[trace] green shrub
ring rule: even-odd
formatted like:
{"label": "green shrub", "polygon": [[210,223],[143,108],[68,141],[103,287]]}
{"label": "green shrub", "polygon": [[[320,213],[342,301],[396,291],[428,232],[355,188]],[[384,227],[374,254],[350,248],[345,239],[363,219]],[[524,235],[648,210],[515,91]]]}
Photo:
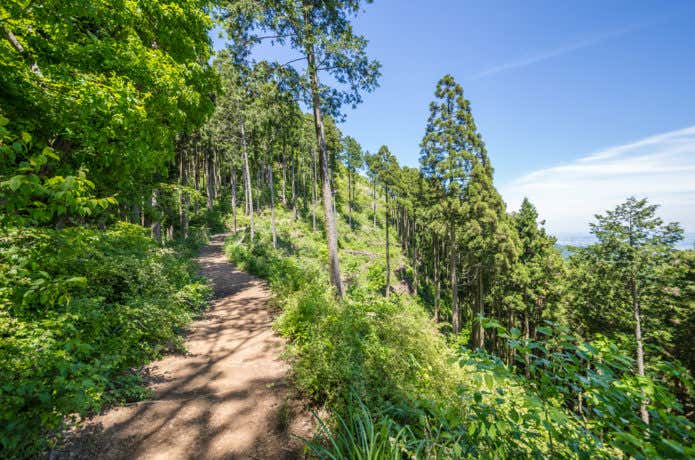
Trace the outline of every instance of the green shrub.
{"label": "green shrub", "polygon": [[151,360],[167,348],[181,347],[179,333],[192,317],[204,307],[210,291],[207,285],[194,278],[195,267],[171,249],[159,248],[140,226],[121,223],[102,231],[86,228],[68,228],[61,230],[17,228],[3,229],[0,235],[0,356],[0,457],[24,457],[41,450],[62,425],[64,418],[70,414],[85,414],[98,410],[103,404],[138,397],[142,392],[137,376],[128,371]]}
{"label": "green shrub", "polygon": [[[638,440],[634,430],[614,429],[637,418],[636,394],[624,385],[630,379],[612,377],[606,370],[585,396],[585,405],[593,398],[592,410],[616,410],[614,418],[598,419],[575,413],[563,396],[581,385],[582,372],[571,374],[567,364],[568,348],[549,356],[547,351],[532,356],[539,376],[546,375],[555,380],[529,380],[517,374],[518,370],[485,353],[469,351],[459,343],[447,344],[419,303],[409,296],[392,295],[388,299],[377,292],[383,281],[382,261],[367,259],[366,276],[354,283],[343,301],[337,301],[325,274],[325,254],[317,244],[322,236],[305,228],[302,222],[290,224],[281,212],[278,239],[292,242],[272,248],[268,221],[258,218],[256,240],[249,245],[249,235],[231,237],[226,244],[227,254],[238,266],[267,278],[282,312],[274,327],[289,340],[287,355],[291,363],[295,385],[318,404],[325,405],[333,415],[331,426],[325,426],[309,449],[320,458],[563,458],[615,458],[623,455],[688,457],[690,450],[677,437],[689,443],[692,427],[684,418],[669,416],[668,397],[654,413],[654,423],[669,432],[669,438],[657,446],[650,439]],[[559,359],[559,365],[547,369],[551,359]],[[626,359],[614,351],[616,363]],[[534,353],[543,347],[536,343]]]}

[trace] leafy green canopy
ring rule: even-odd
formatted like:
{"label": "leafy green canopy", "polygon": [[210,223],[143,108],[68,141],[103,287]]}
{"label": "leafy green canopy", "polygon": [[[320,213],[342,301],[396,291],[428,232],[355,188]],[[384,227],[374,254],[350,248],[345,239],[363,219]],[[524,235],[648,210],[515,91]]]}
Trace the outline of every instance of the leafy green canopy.
{"label": "leafy green canopy", "polygon": [[[677,283],[677,274],[671,268],[674,244],[682,238],[683,231],[677,223],[665,224],[656,214],[657,206],[649,204],[646,199],[631,199],[602,215],[596,215],[597,222],[591,224],[591,230],[598,240],[596,244],[577,250],[570,262],[573,268],[570,292],[572,309],[571,316],[584,331],[590,333],[630,333],[634,330],[632,284],[642,312],[646,340],[663,346],[670,342],[669,332],[673,332],[673,321],[678,319],[670,293]],[[605,308],[608,303],[612,308]]]}
{"label": "leafy green canopy", "polygon": [[[207,0],[183,0],[176,2],[161,0],[8,0],[0,6],[3,38],[0,42],[0,111],[10,120],[9,131],[30,133],[39,151],[48,144],[65,162],[55,171],[42,171],[43,175],[73,173],[81,167],[87,168],[99,191],[134,197],[173,156],[173,143],[175,135],[200,123],[213,107],[209,95],[215,88],[215,79],[208,62],[212,50],[207,32],[213,25],[205,8]],[[4,175],[28,158],[18,151],[14,160],[0,162],[0,174]]]}
{"label": "leafy green canopy", "polygon": [[370,60],[366,53],[367,39],[353,32],[351,18],[360,11],[361,0],[234,0],[222,2],[222,15],[232,42],[230,48],[237,60],[247,60],[252,45],[268,38],[282,45],[288,45],[304,56],[283,64],[288,70],[286,81],[291,84],[308,105],[312,104],[310,75],[299,71],[293,72],[290,65],[306,60],[311,51],[315,56],[315,72],[330,74],[335,84],[331,86],[324,85],[320,86],[321,112],[340,119],[340,107],[345,104],[353,107],[362,102],[362,91],[370,92],[377,86],[380,64],[376,61]]}

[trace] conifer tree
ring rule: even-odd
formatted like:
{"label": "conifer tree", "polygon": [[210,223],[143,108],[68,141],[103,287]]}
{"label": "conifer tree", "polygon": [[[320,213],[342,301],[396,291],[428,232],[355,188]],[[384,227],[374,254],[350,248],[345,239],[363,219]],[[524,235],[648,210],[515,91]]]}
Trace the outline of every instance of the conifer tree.
{"label": "conifer tree", "polygon": [[[636,371],[638,376],[645,376],[643,313],[659,307],[664,287],[670,284],[670,280],[664,278],[664,266],[672,261],[675,244],[683,238],[683,229],[676,223],[665,224],[656,214],[658,206],[649,204],[647,200],[630,197],[623,203],[601,215],[596,215],[596,222],[590,224],[592,234],[597,238],[598,242],[584,249],[580,249],[575,257],[584,263],[585,270],[594,275],[594,281],[573,300],[586,310],[592,305],[605,305],[608,301],[611,310],[626,322],[631,315],[635,341]],[[640,405],[640,416],[645,423],[649,423],[649,414],[647,410],[647,403],[644,399]]]}
{"label": "conifer tree", "polygon": [[480,317],[486,316],[485,305],[486,290],[496,276],[509,272],[519,254],[519,240],[512,222],[506,213],[505,204],[492,183],[492,176],[482,163],[475,163],[465,190],[465,199],[462,212],[466,223],[461,234],[466,256],[466,265],[473,271],[475,283],[474,294],[475,314],[479,318],[473,321],[472,340],[473,347],[484,348],[484,329]]}
{"label": "conifer tree", "polygon": [[425,135],[422,141],[420,161],[423,176],[429,180],[439,184],[432,189],[441,193],[435,199],[436,207],[441,217],[446,221],[448,226],[450,273],[452,297],[452,325],[454,333],[460,332],[460,314],[458,298],[458,282],[457,271],[459,251],[457,236],[457,229],[460,219],[464,187],[474,165],[480,163],[485,170],[489,169],[486,150],[473,118],[469,101],[464,98],[462,87],[457,83],[451,75],[446,75],[438,82],[435,92],[436,100],[430,103],[430,112]]}

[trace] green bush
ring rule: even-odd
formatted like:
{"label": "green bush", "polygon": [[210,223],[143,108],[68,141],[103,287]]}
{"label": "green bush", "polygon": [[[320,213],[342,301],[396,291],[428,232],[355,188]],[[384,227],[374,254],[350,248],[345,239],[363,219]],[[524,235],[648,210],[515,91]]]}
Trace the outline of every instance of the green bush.
{"label": "green bush", "polygon": [[[333,418],[309,447],[318,458],[375,458],[374,453],[392,458],[559,458],[616,458],[626,454],[640,458],[654,456],[688,457],[692,425],[665,407],[675,402],[662,394],[660,403],[654,402],[654,431],[636,423],[638,398],[630,386],[631,361],[616,349],[601,358],[605,367],[585,390],[584,408],[606,413],[577,413],[566,395],[587,384],[584,365],[569,364],[570,353],[581,351],[576,343],[560,350],[554,343],[533,344],[531,380],[518,374],[519,370],[484,352],[472,352],[455,342],[447,344],[421,306],[412,297],[392,295],[388,299],[378,292],[384,275],[381,261],[369,261],[366,276],[351,287],[345,300],[337,302],[325,274],[325,255],[315,249],[320,234],[301,229],[302,223],[279,226],[279,240],[288,239],[293,243],[273,249],[266,219],[258,219],[256,241],[248,245],[249,235],[231,237],[226,244],[227,255],[239,266],[268,279],[282,312],[274,327],[289,340],[287,355],[292,364],[294,383],[306,395],[329,410]],[[518,330],[508,336],[511,347],[519,347]],[[654,437],[660,430],[667,438],[660,444]],[[618,376],[612,370],[621,363],[625,368]],[[636,434],[648,432],[650,437],[639,441]],[[383,450],[391,439],[393,449]],[[652,386],[663,394],[664,386]],[[517,355],[522,357],[526,349],[520,348]]]}
{"label": "green bush", "polygon": [[97,411],[103,404],[139,397],[142,392],[137,376],[128,370],[142,365],[160,354],[164,349],[181,347],[179,332],[204,307],[210,290],[206,284],[194,277],[195,267],[173,250],[158,247],[140,226],[119,223],[103,231],[80,227],[59,230],[19,228],[2,229],[0,236],[0,388],[0,457],[25,457],[43,449],[61,427],[66,416]]}

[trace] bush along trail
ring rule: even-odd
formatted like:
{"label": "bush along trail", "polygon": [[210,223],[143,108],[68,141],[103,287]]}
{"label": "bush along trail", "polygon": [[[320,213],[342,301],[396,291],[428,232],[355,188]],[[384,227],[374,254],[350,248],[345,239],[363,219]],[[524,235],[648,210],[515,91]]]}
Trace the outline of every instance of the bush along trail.
{"label": "bush along trail", "polygon": [[66,447],[57,452],[58,458],[149,459],[217,459],[239,458],[278,459],[299,457],[302,451],[301,438],[311,434],[311,416],[301,411],[301,405],[291,398],[287,382],[287,366],[280,356],[284,343],[272,330],[272,310],[268,304],[270,294],[263,281],[237,269],[227,262],[222,252],[223,235],[218,235],[202,250],[198,261],[203,275],[210,280],[214,291],[213,304],[207,312],[188,327],[184,346],[186,353],[169,355],[148,365],[146,371],[150,385],[150,398],[115,408],[89,420],[85,427],[71,436]]}

